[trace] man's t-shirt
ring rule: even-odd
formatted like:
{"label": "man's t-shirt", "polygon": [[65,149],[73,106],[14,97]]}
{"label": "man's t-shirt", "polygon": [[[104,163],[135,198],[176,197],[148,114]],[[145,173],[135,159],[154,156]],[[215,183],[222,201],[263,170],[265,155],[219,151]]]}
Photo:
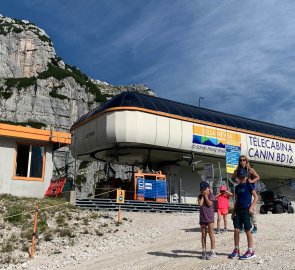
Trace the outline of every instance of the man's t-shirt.
{"label": "man's t-shirt", "polygon": [[251,206],[252,198],[252,192],[254,189],[253,185],[248,182],[244,183],[240,183],[240,184],[236,186],[235,191],[237,199],[236,206],[239,208],[248,208]]}
{"label": "man's t-shirt", "polygon": [[[211,206],[207,206],[205,202],[205,200],[203,204],[200,208],[200,218],[199,222],[202,223],[214,223],[214,205],[213,202]],[[211,192],[208,196],[209,201],[214,201],[215,198],[213,194]]]}

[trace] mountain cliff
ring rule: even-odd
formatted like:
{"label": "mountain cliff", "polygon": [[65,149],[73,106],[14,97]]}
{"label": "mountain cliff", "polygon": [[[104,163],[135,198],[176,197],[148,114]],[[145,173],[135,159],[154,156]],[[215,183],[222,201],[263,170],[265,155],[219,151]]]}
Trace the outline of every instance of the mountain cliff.
{"label": "mountain cliff", "polygon": [[152,95],[155,95],[153,91],[143,85],[119,86],[113,86],[105,82],[94,80],[85,75],[76,67],[69,66],[59,57],[56,54],[51,40],[44,30],[27,21],[0,16],[0,52],[1,56],[0,69],[0,121],[13,124],[15,123],[40,128],[60,130],[68,130],[74,121],[79,117],[114,95],[118,94],[123,91],[135,91]]}

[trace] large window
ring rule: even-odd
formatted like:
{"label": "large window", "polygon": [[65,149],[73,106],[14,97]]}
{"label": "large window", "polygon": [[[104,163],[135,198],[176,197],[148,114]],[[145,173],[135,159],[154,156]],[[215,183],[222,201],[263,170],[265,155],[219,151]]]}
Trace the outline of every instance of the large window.
{"label": "large window", "polygon": [[24,144],[17,144],[16,149],[16,162],[14,178],[17,179],[23,179],[25,178],[35,180],[43,179],[43,170],[45,159],[44,160],[45,154],[44,146],[40,145]]}

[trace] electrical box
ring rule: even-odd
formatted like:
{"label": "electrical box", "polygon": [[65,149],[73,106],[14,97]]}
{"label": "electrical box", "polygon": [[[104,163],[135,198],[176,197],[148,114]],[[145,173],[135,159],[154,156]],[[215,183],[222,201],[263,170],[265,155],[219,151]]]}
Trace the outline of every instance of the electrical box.
{"label": "electrical box", "polygon": [[161,171],[160,172],[150,173],[145,173],[141,172],[137,173],[134,174],[134,189],[135,187],[134,198],[136,200],[146,201],[167,202],[167,188],[166,175],[162,174]]}

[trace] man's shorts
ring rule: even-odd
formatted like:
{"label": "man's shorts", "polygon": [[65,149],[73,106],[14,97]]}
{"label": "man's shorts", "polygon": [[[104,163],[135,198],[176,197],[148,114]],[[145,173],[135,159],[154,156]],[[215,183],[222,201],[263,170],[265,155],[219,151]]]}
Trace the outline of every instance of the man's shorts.
{"label": "man's shorts", "polygon": [[228,213],[228,208],[220,208],[222,209],[218,209],[218,215],[227,215]]}
{"label": "man's shorts", "polygon": [[235,229],[239,229],[244,228],[246,232],[247,231],[250,230],[252,226],[251,224],[249,210],[248,208],[243,208],[245,209],[238,209],[235,215],[233,220],[233,224]]}

